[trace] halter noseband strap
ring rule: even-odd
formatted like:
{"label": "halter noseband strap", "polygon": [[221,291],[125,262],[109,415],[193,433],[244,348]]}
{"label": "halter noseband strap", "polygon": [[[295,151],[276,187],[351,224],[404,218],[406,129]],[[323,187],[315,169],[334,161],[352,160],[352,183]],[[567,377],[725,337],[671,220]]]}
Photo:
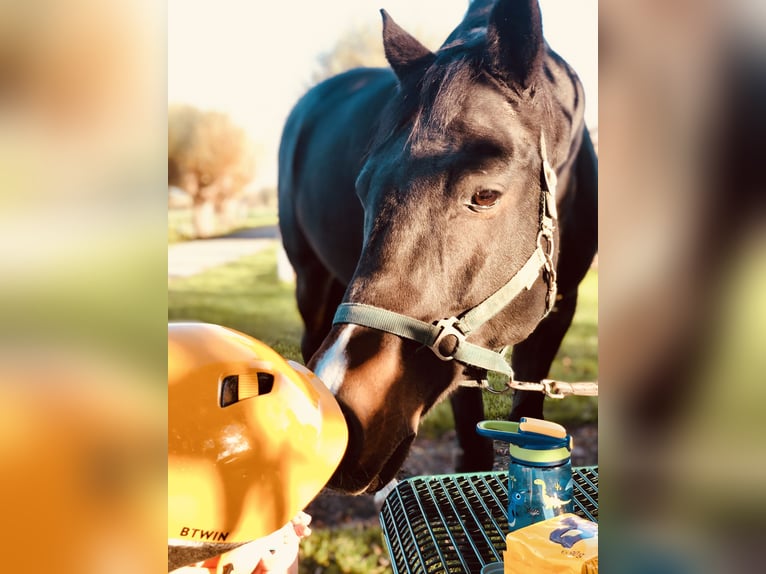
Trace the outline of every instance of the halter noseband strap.
{"label": "halter noseband strap", "polygon": [[[548,160],[544,137],[541,133],[540,144],[543,182],[541,193],[540,223],[535,250],[524,264],[505,285],[478,305],[456,317],[449,317],[432,324],[371,305],[356,303],[344,303],[339,306],[333,320],[333,324],[351,323],[376,329],[418,342],[431,349],[438,358],[445,361],[453,360],[488,371],[501,373],[513,380],[513,371],[502,354],[466,341],[466,337],[497,314],[525,289],[530,289],[543,271],[547,277],[548,291],[546,297],[546,310],[544,316],[548,314],[554,305],[556,290],[556,271],[553,263],[554,243],[553,233],[557,217],[555,201],[556,175]],[[448,337],[454,338],[450,351],[445,349]]]}

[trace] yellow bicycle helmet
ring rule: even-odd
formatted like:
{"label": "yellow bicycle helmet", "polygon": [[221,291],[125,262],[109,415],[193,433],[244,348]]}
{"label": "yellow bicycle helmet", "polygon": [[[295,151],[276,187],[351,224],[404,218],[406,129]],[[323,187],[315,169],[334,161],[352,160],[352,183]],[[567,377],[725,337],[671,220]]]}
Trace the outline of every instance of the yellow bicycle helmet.
{"label": "yellow bicycle helmet", "polygon": [[297,363],[289,363],[264,343],[232,329],[205,323],[168,323],[168,539],[177,543],[205,543],[226,545],[254,540],[269,534],[283,526],[312,500],[328,481],[344,454],[348,436],[344,418],[332,394],[315,375]]}

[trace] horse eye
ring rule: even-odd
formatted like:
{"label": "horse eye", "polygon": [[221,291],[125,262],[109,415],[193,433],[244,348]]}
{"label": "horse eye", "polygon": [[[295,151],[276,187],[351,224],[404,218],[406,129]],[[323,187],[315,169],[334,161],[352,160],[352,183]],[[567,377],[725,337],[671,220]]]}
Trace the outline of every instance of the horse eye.
{"label": "horse eye", "polygon": [[489,189],[483,189],[473,194],[471,201],[471,206],[484,209],[489,208],[495,205],[499,199],[501,194],[497,191]]}

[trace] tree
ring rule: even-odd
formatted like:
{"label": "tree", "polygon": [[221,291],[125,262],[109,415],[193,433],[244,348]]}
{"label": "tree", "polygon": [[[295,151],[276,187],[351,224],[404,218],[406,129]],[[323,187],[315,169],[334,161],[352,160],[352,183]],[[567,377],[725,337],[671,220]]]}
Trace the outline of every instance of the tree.
{"label": "tree", "polygon": [[173,105],[168,110],[168,183],[183,190],[192,197],[193,211],[193,222],[196,236],[203,237],[213,235],[216,225],[229,226],[232,222],[234,211],[246,185],[253,178],[255,165],[253,147],[244,130],[234,124],[226,114],[213,111],[203,111],[189,105]]}
{"label": "tree", "polygon": [[344,33],[330,51],[320,54],[317,59],[317,67],[312,76],[312,82],[318,83],[328,78],[353,68],[360,67],[388,67],[384,52],[380,25],[368,24],[360,28],[350,29]]}
{"label": "tree", "polygon": [[[386,59],[382,39],[382,25],[378,23],[369,23],[346,31],[329,51],[323,53],[318,56],[316,69],[312,75],[312,82],[317,83],[343,72],[358,67],[388,67],[389,65]],[[433,50],[437,49],[442,42],[431,33],[417,29],[409,31],[426,46]]]}

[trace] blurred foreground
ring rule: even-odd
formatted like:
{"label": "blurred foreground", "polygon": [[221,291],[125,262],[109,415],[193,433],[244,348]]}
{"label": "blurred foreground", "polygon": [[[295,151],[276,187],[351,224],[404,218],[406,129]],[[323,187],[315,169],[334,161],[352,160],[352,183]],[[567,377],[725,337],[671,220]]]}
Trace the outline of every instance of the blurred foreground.
{"label": "blurred foreground", "polygon": [[3,570],[65,573],[164,572],[166,560],[166,510],[165,271],[166,181],[165,8],[150,1],[34,0],[19,2],[0,0],[0,461],[0,502],[5,518],[2,530]]}
{"label": "blurred foreground", "polygon": [[766,304],[764,296],[766,233],[764,226],[763,138],[766,133],[766,13],[762,2],[681,2],[602,3],[600,13],[600,247],[601,489],[600,494],[601,560],[605,570],[636,572],[752,572],[762,570],[762,526],[766,516],[764,437]]}

